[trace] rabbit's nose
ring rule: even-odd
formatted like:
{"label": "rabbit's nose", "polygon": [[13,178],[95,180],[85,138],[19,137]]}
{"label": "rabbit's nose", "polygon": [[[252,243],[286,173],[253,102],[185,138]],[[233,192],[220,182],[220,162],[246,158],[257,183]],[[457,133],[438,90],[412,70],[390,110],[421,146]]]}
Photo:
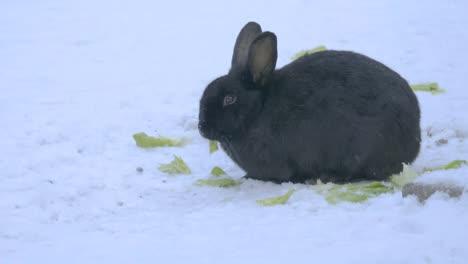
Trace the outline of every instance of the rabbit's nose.
{"label": "rabbit's nose", "polygon": [[201,127],[205,126],[206,122],[201,120],[199,120],[198,124],[198,128],[203,128]]}
{"label": "rabbit's nose", "polygon": [[202,121],[199,121],[198,126],[199,133],[204,137],[207,137],[208,134],[207,123]]}
{"label": "rabbit's nose", "polygon": [[200,120],[198,124],[198,128],[201,132],[202,131],[206,130],[207,126],[207,122],[203,120]]}

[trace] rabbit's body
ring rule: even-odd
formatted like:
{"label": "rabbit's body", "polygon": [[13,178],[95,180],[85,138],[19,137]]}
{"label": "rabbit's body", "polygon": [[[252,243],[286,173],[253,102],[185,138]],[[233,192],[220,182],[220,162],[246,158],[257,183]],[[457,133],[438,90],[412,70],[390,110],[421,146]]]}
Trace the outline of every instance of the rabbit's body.
{"label": "rabbit's body", "polygon": [[[319,179],[323,181],[344,182],[360,180],[382,180],[402,170],[402,163],[411,163],[419,153],[420,137],[419,119],[420,113],[416,97],[405,80],[386,66],[363,55],[344,51],[324,51],[304,56],[280,69],[267,74],[263,72],[265,58],[260,59],[260,74],[255,73],[256,64],[245,66],[250,69],[250,74],[235,65],[229,75],[214,81],[207,89],[201,101],[200,118],[200,130],[206,137],[220,141],[222,147],[228,154],[247,174],[248,178],[278,182],[300,182]],[[237,102],[239,109],[228,110],[229,104],[217,109],[211,103],[216,104],[218,96],[223,97],[235,93],[243,102]],[[256,52],[263,55],[262,51],[250,51],[250,56]],[[260,78],[252,83],[248,78]],[[248,87],[243,92],[238,87]],[[251,101],[255,102],[255,107],[250,105]],[[239,123],[234,125],[226,122]]]}

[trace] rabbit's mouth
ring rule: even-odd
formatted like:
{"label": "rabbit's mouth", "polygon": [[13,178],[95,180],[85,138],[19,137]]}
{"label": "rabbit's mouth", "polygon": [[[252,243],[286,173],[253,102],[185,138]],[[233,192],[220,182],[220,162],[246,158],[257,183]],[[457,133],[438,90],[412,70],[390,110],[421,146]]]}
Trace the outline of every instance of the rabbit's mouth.
{"label": "rabbit's mouth", "polygon": [[215,140],[219,139],[219,135],[207,122],[199,121],[198,128],[201,135],[203,137],[209,140]]}
{"label": "rabbit's mouth", "polygon": [[201,136],[209,140],[224,141],[229,141],[232,137],[232,136],[226,133],[224,133],[216,129],[209,125],[205,125],[207,124],[200,121],[198,126]]}

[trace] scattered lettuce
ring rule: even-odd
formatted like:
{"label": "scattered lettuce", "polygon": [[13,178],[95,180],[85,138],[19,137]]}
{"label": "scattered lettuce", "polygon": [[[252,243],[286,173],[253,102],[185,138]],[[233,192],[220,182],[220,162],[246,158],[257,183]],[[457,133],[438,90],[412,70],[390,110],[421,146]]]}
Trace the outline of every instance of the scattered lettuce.
{"label": "scattered lettuce", "polygon": [[217,177],[223,175],[227,174],[221,169],[222,168],[216,166],[216,167],[213,168],[210,174]]}
{"label": "scattered lettuce", "polygon": [[417,91],[423,91],[430,92],[434,95],[440,94],[445,92],[445,90],[439,87],[438,83],[434,82],[433,83],[423,84],[412,85],[410,86],[412,90]]}
{"label": "scattered lettuce", "polygon": [[290,59],[295,60],[307,54],[311,54],[317,52],[326,50],[328,49],[324,46],[322,45],[315,48],[307,50],[302,50],[294,55],[294,56]]}
{"label": "scattered lettuce", "polygon": [[354,193],[350,191],[335,192],[331,190],[329,194],[325,197],[326,201],[333,205],[335,205],[340,202],[342,201],[346,201],[356,203],[363,202],[369,199],[371,197],[367,196],[369,195],[363,194]]}
{"label": "scattered lettuce", "polygon": [[195,185],[199,186],[203,186],[222,187],[224,188],[229,187],[234,187],[240,185],[241,183],[230,178],[223,178],[221,179],[200,179],[195,182]]}
{"label": "scattered lettuce", "polygon": [[171,163],[167,164],[161,164],[158,169],[162,172],[172,174],[191,174],[191,170],[190,169],[187,165],[180,157],[174,155],[174,159]]}
{"label": "scattered lettuce", "polygon": [[316,187],[317,191],[322,194],[325,194],[325,199],[331,204],[336,204],[343,201],[352,202],[356,203],[365,201],[369,199],[385,193],[390,193],[394,191],[394,187],[386,185],[380,182],[373,182],[371,183],[346,184],[342,185],[333,184],[317,185]]}
{"label": "scattered lettuce", "polygon": [[336,204],[342,202],[351,202],[356,203],[363,202],[369,199],[385,193],[392,193],[392,192],[415,179],[419,174],[414,171],[409,165],[403,164],[403,171],[397,175],[391,176],[390,183],[377,182],[365,183],[335,184],[330,183],[328,184],[319,184],[312,187],[320,194],[325,195],[325,200],[331,204]]}
{"label": "scattered lettuce", "polygon": [[424,168],[421,174],[413,170],[409,165],[403,164],[403,171],[397,175],[390,176],[390,182],[386,184],[381,182],[363,183],[356,183],[339,185],[337,184],[319,184],[312,187],[319,193],[325,195],[325,199],[331,204],[335,204],[346,201],[347,202],[359,203],[384,193],[391,193],[401,188],[405,185],[411,182],[423,173],[438,170],[444,170],[460,168],[461,166],[468,165],[468,161],[464,160],[455,160],[446,165],[433,168]]}
{"label": "scattered lettuce", "polygon": [[446,165],[432,168],[425,168],[424,167],[423,172],[429,172],[437,170],[443,170],[456,169],[461,167],[465,165],[468,165],[468,161],[464,160],[455,160]]}
{"label": "scattered lettuce", "polygon": [[272,206],[281,204],[285,204],[289,199],[291,196],[295,191],[295,189],[291,189],[285,194],[281,196],[263,199],[264,200],[257,200],[256,203],[263,206]]}
{"label": "scattered lettuce", "polygon": [[443,167],[444,170],[452,169],[456,169],[461,167],[465,165],[468,165],[468,161],[464,160],[456,160],[444,166]]}
{"label": "scattered lettuce", "polygon": [[141,133],[137,133],[133,135],[133,137],[136,143],[136,145],[142,148],[148,148],[163,147],[172,146],[179,147],[185,144],[186,143],[186,139],[173,139],[161,136],[157,137],[149,136],[146,133],[142,132]]}
{"label": "scattered lettuce", "polygon": [[209,143],[209,148],[210,154],[211,154],[217,151],[218,149],[218,143],[216,141],[210,140]]}

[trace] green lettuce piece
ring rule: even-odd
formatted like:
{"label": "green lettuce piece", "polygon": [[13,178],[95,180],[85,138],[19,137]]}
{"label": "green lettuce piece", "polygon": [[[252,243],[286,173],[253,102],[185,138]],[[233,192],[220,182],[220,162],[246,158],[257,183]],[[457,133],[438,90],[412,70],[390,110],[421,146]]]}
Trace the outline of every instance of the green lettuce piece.
{"label": "green lettuce piece", "polygon": [[311,54],[317,52],[326,50],[328,49],[324,46],[322,45],[315,48],[307,50],[302,50],[294,55],[294,56],[290,59],[295,60],[307,54]]}
{"label": "green lettuce piece", "polygon": [[443,167],[444,170],[452,169],[456,169],[461,167],[465,165],[468,165],[468,161],[464,160],[456,160],[454,161],[453,161]]}
{"label": "green lettuce piece", "polygon": [[354,203],[358,203],[363,202],[369,199],[369,196],[364,194],[360,194],[349,192],[350,191],[338,192],[330,191],[330,192],[325,198],[325,200],[331,204],[335,205],[340,202],[345,201]]}
{"label": "green lettuce piece", "polygon": [[423,91],[430,92],[434,95],[440,94],[445,92],[445,90],[439,87],[438,83],[434,82],[433,83],[423,84],[412,85],[410,86],[412,90],[417,91]]}
{"label": "green lettuce piece", "polygon": [[162,172],[172,174],[191,174],[191,170],[190,169],[187,165],[180,157],[174,155],[174,159],[171,163],[167,164],[161,164],[158,169]]}
{"label": "green lettuce piece", "polygon": [[390,193],[394,191],[394,186],[388,186],[380,182],[373,182],[368,184],[356,184],[332,185],[325,191],[326,195],[325,199],[331,204],[335,204],[346,201],[356,203],[363,202],[369,199],[385,193]]}
{"label": "green lettuce piece", "polygon": [[320,194],[325,195],[325,199],[331,204],[335,204],[346,201],[356,203],[362,202],[381,194],[394,192],[399,189],[400,189],[405,185],[411,182],[423,173],[438,170],[443,170],[456,169],[466,165],[468,165],[468,161],[464,160],[455,160],[446,165],[433,168],[427,168],[423,169],[422,173],[418,173],[409,166],[410,165],[403,164],[403,171],[396,175],[392,175],[390,178],[390,183],[386,184],[380,182],[364,183],[340,184],[319,184],[312,187]]}
{"label": "green lettuce piece", "polygon": [[209,146],[210,154],[211,154],[217,151],[218,149],[218,143],[216,141],[210,140],[209,142]]}
{"label": "green lettuce piece", "polygon": [[403,163],[403,168],[402,172],[397,175],[392,175],[390,178],[390,182],[395,186],[399,188],[401,188],[406,184],[411,182],[415,179],[420,175],[408,165],[404,164]]}
{"label": "green lettuce piece", "polygon": [[409,165],[403,164],[403,171],[399,174],[391,177],[390,183],[377,182],[365,183],[333,184],[332,183],[326,184],[317,184],[312,187],[320,194],[324,195],[327,202],[334,205],[341,202],[347,202],[358,203],[363,202],[369,199],[385,193],[393,193],[399,188],[415,179],[419,174],[414,171]]}
{"label": "green lettuce piece", "polygon": [[385,193],[391,192],[395,189],[391,186],[388,186],[381,182],[373,182],[371,183],[360,186],[361,185],[352,185],[347,188],[351,191],[360,192],[371,195],[379,195]]}
{"label": "green lettuce piece", "polygon": [[222,168],[216,166],[216,167],[213,168],[210,174],[214,176],[219,176],[227,174],[221,169]]}
{"label": "green lettuce piece", "polygon": [[230,178],[224,178],[222,179],[200,179],[195,182],[195,185],[199,186],[203,186],[222,187],[224,188],[229,187],[234,187],[240,185],[241,183]]}
{"label": "green lettuce piece", "polygon": [[136,145],[142,148],[148,148],[163,147],[172,146],[179,147],[185,144],[186,143],[186,139],[173,139],[161,136],[157,137],[149,136],[146,133],[142,132],[141,133],[137,133],[133,135],[133,137],[136,143]]}
{"label": "green lettuce piece", "polygon": [[461,167],[465,165],[468,165],[468,161],[464,160],[455,160],[446,165],[432,168],[425,168],[424,167],[423,172],[429,172],[439,170],[443,170],[456,169]]}
{"label": "green lettuce piece", "polygon": [[281,204],[285,204],[289,199],[291,196],[295,191],[295,189],[291,189],[285,194],[281,196],[263,199],[264,200],[257,200],[256,203],[263,206],[272,206]]}

